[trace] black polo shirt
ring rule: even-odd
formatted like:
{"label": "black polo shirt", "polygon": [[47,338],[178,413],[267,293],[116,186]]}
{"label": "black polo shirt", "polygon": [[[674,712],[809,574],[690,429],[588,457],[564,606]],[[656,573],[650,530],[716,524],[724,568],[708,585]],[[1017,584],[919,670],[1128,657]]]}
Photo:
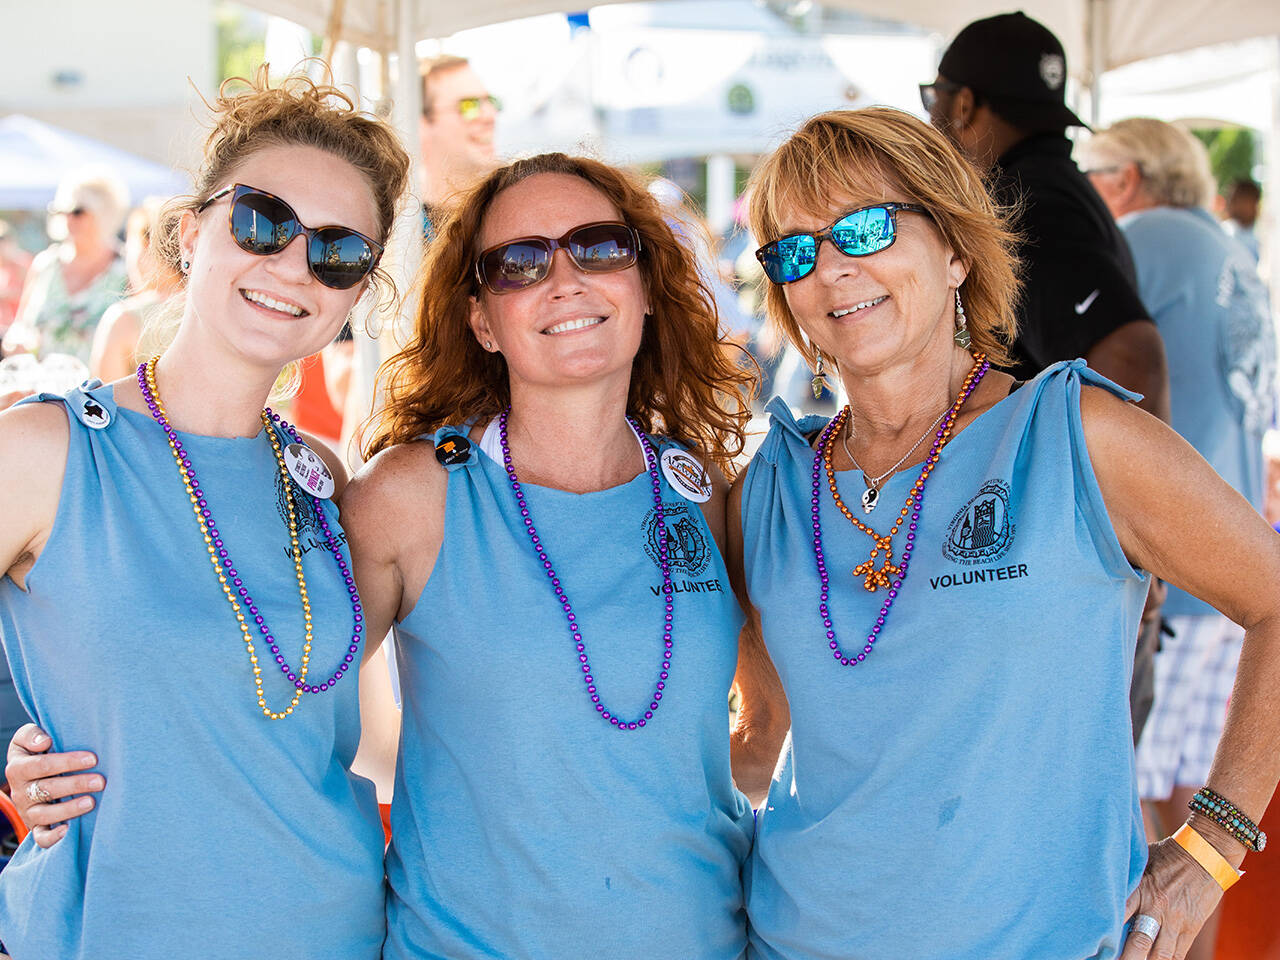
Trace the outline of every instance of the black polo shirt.
{"label": "black polo shirt", "polygon": [[1101,198],[1071,159],[1071,141],[1059,134],[1040,134],[1024,139],[1000,157],[992,173],[992,194],[1001,206],[1019,208],[1014,223],[1022,238],[1018,251],[1023,263],[1024,288],[1018,313],[1019,331],[1013,352],[1018,363],[1011,373],[1027,380],[1056,361],[1083,357],[1093,346],[1117,328],[1134,320],[1151,320],[1138,295],[1135,270],[1129,248]]}

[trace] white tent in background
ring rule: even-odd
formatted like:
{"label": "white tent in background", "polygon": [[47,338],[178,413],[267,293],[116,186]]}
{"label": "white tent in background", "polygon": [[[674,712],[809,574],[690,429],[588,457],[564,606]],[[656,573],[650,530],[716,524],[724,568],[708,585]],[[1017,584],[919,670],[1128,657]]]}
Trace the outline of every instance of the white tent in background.
{"label": "white tent in background", "polygon": [[112,146],[44,123],[26,116],[15,114],[0,118],[0,210],[42,211],[54,197],[58,184],[66,175],[85,168],[102,168],[111,172],[127,186],[133,202],[152,195],[168,197],[189,189],[189,181],[168,167],[154,163]]}

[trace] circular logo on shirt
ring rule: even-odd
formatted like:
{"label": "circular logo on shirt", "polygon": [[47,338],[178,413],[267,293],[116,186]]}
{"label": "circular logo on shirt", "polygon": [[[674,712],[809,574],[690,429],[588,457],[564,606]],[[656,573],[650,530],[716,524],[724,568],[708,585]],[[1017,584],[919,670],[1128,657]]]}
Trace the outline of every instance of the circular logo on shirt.
{"label": "circular logo on shirt", "polygon": [[[673,573],[678,569],[684,570],[689,576],[698,576],[708,567],[711,557],[709,543],[699,519],[692,515],[689,503],[671,503],[663,502],[663,521],[666,531],[668,562]],[[661,567],[660,550],[660,531],[656,510],[651,508],[644,521],[645,538],[644,543],[646,551],[656,566]]]}
{"label": "circular logo on shirt", "polygon": [[1009,485],[1002,480],[993,479],[986,482],[974,496],[952,517],[942,549],[946,558],[963,565],[970,566],[997,560],[1011,548],[1014,533],[1014,526],[1010,504]]}

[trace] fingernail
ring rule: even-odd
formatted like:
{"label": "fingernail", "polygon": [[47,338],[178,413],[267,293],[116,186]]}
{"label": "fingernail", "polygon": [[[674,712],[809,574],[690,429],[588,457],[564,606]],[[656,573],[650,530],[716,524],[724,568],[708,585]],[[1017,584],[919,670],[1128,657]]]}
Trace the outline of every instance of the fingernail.
{"label": "fingernail", "polygon": [[104,786],[103,778],[95,776],[90,778],[89,785],[92,789],[102,789]]}
{"label": "fingernail", "polygon": [[96,757],[92,754],[81,754],[78,759],[79,765],[83,767],[88,767],[93,766],[96,762]]}
{"label": "fingernail", "polygon": [[92,798],[84,797],[77,800],[77,809],[84,811],[91,809],[93,805]]}
{"label": "fingernail", "polygon": [[36,747],[42,746],[49,739],[45,734],[37,733],[32,736],[31,741],[32,745]]}

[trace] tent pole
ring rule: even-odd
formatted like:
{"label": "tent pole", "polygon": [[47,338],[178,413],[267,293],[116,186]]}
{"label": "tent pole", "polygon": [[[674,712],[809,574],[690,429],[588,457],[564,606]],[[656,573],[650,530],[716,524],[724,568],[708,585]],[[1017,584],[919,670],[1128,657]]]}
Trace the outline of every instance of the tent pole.
{"label": "tent pole", "polygon": [[1090,107],[1089,118],[1090,126],[1096,128],[1101,122],[1100,96],[1101,78],[1107,67],[1108,25],[1106,0],[1089,0],[1086,10],[1086,19],[1087,81]]}

